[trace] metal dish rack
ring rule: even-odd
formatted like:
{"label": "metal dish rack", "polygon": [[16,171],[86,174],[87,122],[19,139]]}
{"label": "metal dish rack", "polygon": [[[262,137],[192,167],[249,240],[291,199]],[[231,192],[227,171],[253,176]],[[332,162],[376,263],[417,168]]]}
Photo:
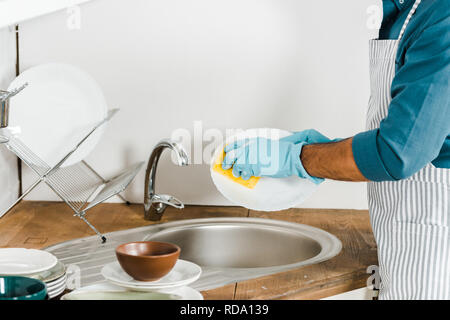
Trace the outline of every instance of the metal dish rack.
{"label": "metal dish rack", "polygon": [[120,193],[125,190],[140,170],[144,163],[140,162],[132,166],[112,179],[105,179],[90,166],[86,161],[82,161],[67,167],[61,167],[71,155],[75,153],[84,142],[100,127],[106,123],[117,113],[118,109],[114,109],[109,111],[105,119],[96,124],[86,136],[68,153],[54,166],[52,167],[40,158],[22,142],[18,138],[13,136],[4,137],[0,136],[0,140],[3,141],[8,149],[15,154],[40,177],[4,212],[0,214],[0,218],[9,211],[38,185],[43,182],[49,186],[74,212],[74,216],[78,217],[86,223],[95,233],[101,237],[102,242],[106,242],[106,237],[97,230],[86,218],[86,211],[116,195],[120,197],[124,202],[129,203]]}

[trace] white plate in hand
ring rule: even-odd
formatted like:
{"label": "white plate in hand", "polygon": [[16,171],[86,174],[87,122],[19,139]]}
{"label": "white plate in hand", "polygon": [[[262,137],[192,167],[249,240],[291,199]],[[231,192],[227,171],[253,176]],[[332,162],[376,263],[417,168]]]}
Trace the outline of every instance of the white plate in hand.
{"label": "white plate in hand", "polygon": [[314,193],[318,186],[311,181],[294,176],[282,178],[261,177],[254,188],[250,189],[237,183],[213,170],[214,163],[221,153],[223,152],[224,146],[239,139],[261,137],[276,140],[290,135],[293,133],[284,130],[265,128],[250,129],[229,138],[227,140],[224,145],[219,146],[214,153],[210,167],[211,177],[217,189],[229,200],[235,204],[250,209],[264,211],[277,211],[291,208],[302,203]]}
{"label": "white plate in hand", "polygon": [[5,248],[0,250],[0,275],[23,275],[45,271],[50,269],[56,265],[58,260],[55,256],[48,252],[40,250],[19,248]]}
{"label": "white plate in hand", "polygon": [[[52,166],[61,160],[93,127],[107,116],[107,104],[101,89],[92,77],[75,66],[57,63],[52,63],[35,66],[20,74],[9,86],[9,90],[19,87],[27,82],[29,86],[10,100],[10,121],[9,128],[17,128],[15,135],[38,156],[48,164]],[[65,162],[64,166],[72,165],[82,160],[93,150],[100,139],[105,126],[103,125]]]}
{"label": "white plate in hand", "polygon": [[201,268],[197,265],[191,262],[179,259],[178,259],[173,269],[164,277],[156,281],[139,281],[134,279],[124,271],[117,261],[104,266],[101,272],[104,278],[113,283],[122,287],[142,291],[156,291],[164,289],[171,289],[189,285],[200,277],[201,273]]}

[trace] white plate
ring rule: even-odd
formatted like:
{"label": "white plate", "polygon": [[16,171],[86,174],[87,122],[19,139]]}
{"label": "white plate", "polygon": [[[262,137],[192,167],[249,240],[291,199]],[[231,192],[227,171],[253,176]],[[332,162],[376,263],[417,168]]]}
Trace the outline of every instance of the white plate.
{"label": "white plate", "polygon": [[60,300],[139,300],[203,300],[203,297],[199,291],[189,287],[182,287],[174,291],[168,293],[160,292],[145,292],[147,293],[130,291],[109,283],[103,283],[101,284],[96,284],[81,288],[74,291],[63,296]]}
{"label": "white plate", "polygon": [[60,291],[65,289],[66,287],[66,282],[64,282],[56,286],[51,287],[47,287],[47,291],[49,294],[49,295],[54,293],[56,292],[60,292]]}
{"label": "white plate", "polygon": [[66,289],[66,281],[63,282],[55,286],[51,287],[47,287],[47,294],[50,296],[54,296],[54,297],[58,295]]}
{"label": "white plate", "polygon": [[277,211],[291,208],[303,202],[312,195],[319,186],[308,180],[299,178],[294,176],[285,178],[279,178],[261,177],[259,181],[253,189],[249,189],[214,171],[213,166],[216,160],[223,151],[225,145],[237,139],[260,137],[276,140],[291,135],[291,132],[278,129],[261,128],[259,129],[251,129],[243,132],[235,136],[228,138],[224,145],[218,147],[215,152],[211,162],[210,169],[212,179],[217,189],[230,201],[240,206],[250,209],[262,211]]}
{"label": "white plate", "polygon": [[103,267],[101,274],[109,281],[117,285],[130,289],[142,291],[154,291],[178,288],[189,284],[197,280],[201,274],[201,268],[197,265],[191,262],[179,259],[178,260],[173,269],[164,277],[156,281],[151,281],[147,282],[135,280],[124,271],[118,262],[110,263]]}
{"label": "white plate", "polygon": [[60,261],[58,261],[58,263],[53,267],[51,269],[36,273],[23,275],[24,276],[40,280],[46,283],[49,283],[57,280],[64,276],[66,273],[66,268],[64,264]]}
{"label": "white plate", "polygon": [[[74,66],[57,63],[51,63],[33,67],[20,74],[10,85],[9,90],[18,87],[28,82],[28,87],[11,99],[9,128],[19,128],[18,138],[37,155],[48,164],[52,166],[58,162],[92,129],[94,125],[103,120],[107,115],[107,105],[101,89],[91,76]],[[93,150],[100,138],[105,126],[101,126],[63,165],[68,166],[82,160]]]}
{"label": "white plate", "polygon": [[0,250],[0,275],[23,275],[45,271],[50,269],[56,265],[58,261],[55,256],[48,252],[40,250],[19,248],[5,248]]}
{"label": "white plate", "polygon": [[48,290],[61,286],[62,284],[66,284],[67,278],[67,277],[65,274],[64,276],[54,281],[45,283],[47,287]]}
{"label": "white plate", "polygon": [[66,288],[65,284],[64,286],[62,286],[57,289],[52,290],[48,291],[47,292],[47,293],[49,297],[49,299],[53,299],[53,298],[58,296],[64,292]]}

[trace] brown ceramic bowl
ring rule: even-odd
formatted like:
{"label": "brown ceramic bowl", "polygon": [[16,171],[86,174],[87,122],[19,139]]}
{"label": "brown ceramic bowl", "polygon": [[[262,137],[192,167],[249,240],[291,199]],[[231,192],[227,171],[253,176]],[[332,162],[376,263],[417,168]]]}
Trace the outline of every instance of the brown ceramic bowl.
{"label": "brown ceramic bowl", "polygon": [[175,265],[180,253],[181,249],[176,245],[169,243],[149,241],[144,241],[140,242],[134,242],[122,244],[116,248],[116,255],[119,262],[124,271],[136,280],[141,281],[154,281],[161,278],[170,272]]}

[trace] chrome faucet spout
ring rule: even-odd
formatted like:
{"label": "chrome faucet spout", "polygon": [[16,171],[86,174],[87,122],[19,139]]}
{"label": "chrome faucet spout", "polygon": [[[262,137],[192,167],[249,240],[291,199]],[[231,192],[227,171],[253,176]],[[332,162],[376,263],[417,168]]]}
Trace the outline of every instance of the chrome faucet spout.
{"label": "chrome faucet spout", "polygon": [[155,191],[155,182],[157,167],[162,152],[166,149],[170,149],[176,154],[178,165],[183,166],[187,166],[189,161],[186,153],[182,146],[179,144],[170,140],[161,140],[154,148],[149,159],[146,172],[144,198],[145,220],[159,221],[168,205],[180,209],[184,208],[183,203],[174,197],[169,195],[158,195]]}

